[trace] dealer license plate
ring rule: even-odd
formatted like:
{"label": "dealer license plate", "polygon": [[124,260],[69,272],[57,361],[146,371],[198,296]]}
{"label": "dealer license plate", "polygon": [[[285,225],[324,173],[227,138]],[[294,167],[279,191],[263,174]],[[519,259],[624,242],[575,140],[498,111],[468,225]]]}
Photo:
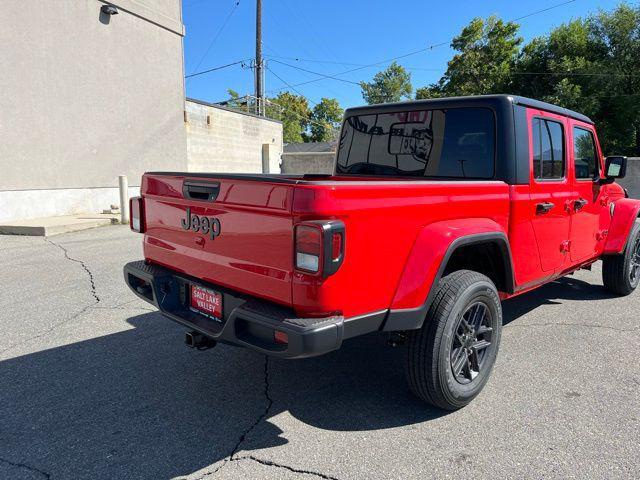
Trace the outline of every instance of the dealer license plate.
{"label": "dealer license plate", "polygon": [[221,321],[223,317],[222,302],[222,294],[213,290],[196,285],[192,285],[191,289],[190,306],[192,311],[195,311],[217,321]]}

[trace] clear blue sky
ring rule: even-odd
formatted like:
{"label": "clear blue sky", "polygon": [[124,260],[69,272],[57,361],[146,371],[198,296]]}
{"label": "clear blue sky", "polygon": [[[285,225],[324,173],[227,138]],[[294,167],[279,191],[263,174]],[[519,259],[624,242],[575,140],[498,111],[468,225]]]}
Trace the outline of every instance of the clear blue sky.
{"label": "clear blue sky", "polygon": [[[364,65],[378,62],[443,42],[447,45],[398,60],[411,74],[414,88],[426,85],[439,79],[453,53],[448,44],[473,17],[495,14],[508,21],[559,4],[566,0],[509,1],[452,0],[448,1],[398,0],[394,2],[382,0],[263,0],[263,50],[269,69],[266,73],[266,91],[273,96],[282,88],[288,89],[282,80],[292,85],[320,78],[314,74],[295,69],[276,61],[327,75],[333,75]],[[249,58],[255,55],[255,0],[226,0],[183,0],[183,19],[186,28],[185,45],[185,75]],[[227,99],[226,89],[231,88],[243,94],[253,93],[253,72],[236,64],[231,67],[188,79],[186,83],[187,96],[211,102]],[[526,41],[546,33],[555,26],[602,9],[609,10],[618,5],[619,0],[576,0],[571,3],[520,20],[520,33]],[[315,103],[322,97],[336,97],[344,108],[364,103],[358,85],[332,79],[324,79],[295,88]],[[368,80],[388,63],[338,76],[350,82]]]}

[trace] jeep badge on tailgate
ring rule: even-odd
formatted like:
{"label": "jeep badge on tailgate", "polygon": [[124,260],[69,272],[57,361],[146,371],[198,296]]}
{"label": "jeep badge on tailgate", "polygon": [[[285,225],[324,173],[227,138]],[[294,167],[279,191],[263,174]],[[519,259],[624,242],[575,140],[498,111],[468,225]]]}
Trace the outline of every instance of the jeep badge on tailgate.
{"label": "jeep badge on tailgate", "polygon": [[220,221],[214,217],[199,216],[191,213],[190,207],[187,207],[186,212],[186,218],[181,219],[181,225],[184,230],[192,229],[195,232],[200,232],[203,234],[209,234],[211,240],[220,235],[221,228]]}

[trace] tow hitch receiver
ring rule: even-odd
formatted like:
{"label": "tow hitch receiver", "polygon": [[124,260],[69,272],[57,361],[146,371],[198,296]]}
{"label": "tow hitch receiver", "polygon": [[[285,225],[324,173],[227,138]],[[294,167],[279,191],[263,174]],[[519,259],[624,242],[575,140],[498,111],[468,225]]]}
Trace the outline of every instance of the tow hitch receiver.
{"label": "tow hitch receiver", "polygon": [[193,348],[200,350],[204,350],[212,348],[216,346],[217,342],[214,340],[196,331],[186,332],[185,339],[185,343],[188,347]]}

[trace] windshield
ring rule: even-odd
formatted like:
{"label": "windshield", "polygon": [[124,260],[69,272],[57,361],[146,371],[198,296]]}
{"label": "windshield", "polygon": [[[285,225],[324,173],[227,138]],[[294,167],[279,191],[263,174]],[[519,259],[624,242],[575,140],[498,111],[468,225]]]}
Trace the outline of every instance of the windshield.
{"label": "windshield", "polygon": [[337,174],[416,176],[427,177],[488,179],[494,177],[495,137],[495,124],[493,112],[486,108],[452,108],[436,110],[418,110],[350,116],[345,121],[341,135],[337,164]]}

